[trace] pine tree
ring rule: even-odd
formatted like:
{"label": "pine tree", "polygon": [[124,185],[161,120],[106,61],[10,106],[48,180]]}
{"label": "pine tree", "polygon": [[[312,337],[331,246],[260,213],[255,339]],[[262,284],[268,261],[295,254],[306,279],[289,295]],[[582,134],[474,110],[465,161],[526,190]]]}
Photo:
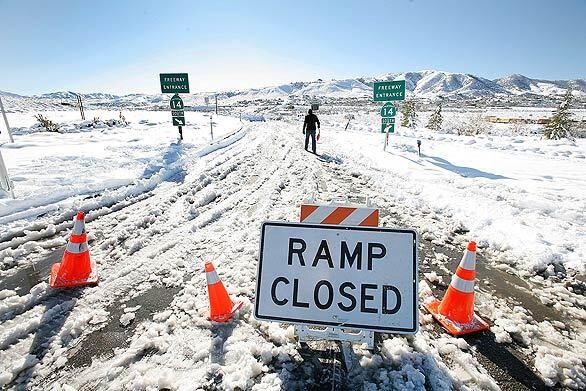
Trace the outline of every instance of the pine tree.
{"label": "pine tree", "polygon": [[418,116],[416,111],[415,102],[411,100],[406,100],[403,106],[402,110],[402,114],[401,127],[407,127],[414,128],[416,125]]}
{"label": "pine tree", "polygon": [[441,104],[439,104],[434,112],[431,116],[426,127],[427,128],[431,130],[439,131],[441,128],[443,119],[441,113]]}
{"label": "pine tree", "polygon": [[563,138],[574,138],[570,128],[572,115],[569,110],[572,99],[572,91],[568,90],[565,95],[562,102],[553,116],[545,127],[544,132],[544,137],[547,139],[552,139],[557,140]]}

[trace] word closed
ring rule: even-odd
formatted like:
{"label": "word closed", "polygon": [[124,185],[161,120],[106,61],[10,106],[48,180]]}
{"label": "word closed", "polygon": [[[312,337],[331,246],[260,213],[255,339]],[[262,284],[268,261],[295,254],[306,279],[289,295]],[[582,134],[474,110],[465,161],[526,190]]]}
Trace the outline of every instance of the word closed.
{"label": "word closed", "polygon": [[417,332],[417,280],[416,235],[414,231],[371,227],[356,227],[273,222],[265,222],[262,227],[255,310],[255,316],[259,319],[316,325],[366,329],[385,332],[412,333]]}

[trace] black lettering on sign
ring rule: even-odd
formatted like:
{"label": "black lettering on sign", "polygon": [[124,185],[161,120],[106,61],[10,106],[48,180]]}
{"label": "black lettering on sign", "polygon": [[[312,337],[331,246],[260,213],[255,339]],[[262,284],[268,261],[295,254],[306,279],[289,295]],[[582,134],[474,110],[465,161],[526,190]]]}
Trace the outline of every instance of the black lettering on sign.
{"label": "black lettering on sign", "polygon": [[277,285],[278,283],[282,282],[286,285],[290,284],[289,283],[289,280],[287,278],[283,277],[277,277],[273,282],[271,288],[271,297],[274,303],[281,306],[287,304],[288,300],[288,299],[284,298],[286,299],[279,300],[276,295],[276,291]]}
{"label": "black lettering on sign", "polygon": [[349,312],[355,309],[356,307],[357,302],[355,297],[351,294],[345,291],[346,288],[355,289],[356,289],[356,287],[353,283],[349,282],[345,282],[340,285],[339,290],[340,294],[345,298],[350,300],[351,304],[349,305],[345,305],[339,301],[338,306],[339,308],[344,311]]}
{"label": "black lettering on sign", "polygon": [[377,313],[377,309],[376,308],[372,308],[366,307],[366,301],[369,301],[374,300],[374,296],[366,293],[367,288],[368,289],[376,289],[378,285],[374,284],[361,284],[361,312],[366,313]]}
{"label": "black lettering on sign", "polygon": [[344,269],[345,261],[346,259],[348,265],[350,269],[356,261],[357,270],[361,270],[362,260],[362,243],[358,241],[351,255],[346,241],[341,241],[341,251],[340,268]]}
{"label": "black lettering on sign", "polygon": [[[375,259],[380,259],[385,257],[386,253],[386,249],[383,244],[377,243],[368,243],[368,253],[367,266],[368,270],[372,270],[372,261]],[[381,251],[375,253],[374,249],[378,249]]]}
{"label": "black lettering on sign", "polygon": [[320,260],[325,260],[328,262],[328,266],[333,269],[335,267],[334,266],[330,251],[326,240],[322,240],[318,249],[318,251],[315,256],[312,266],[315,267]]}
{"label": "black lettering on sign", "polygon": [[[303,239],[297,238],[290,238],[289,241],[288,264],[288,265],[292,265],[293,259],[293,254],[297,254],[301,266],[306,266],[303,257],[303,253],[306,249],[306,243]],[[299,245],[301,246],[295,249],[294,245]]]}
{"label": "black lettering on sign", "polygon": [[[389,285],[383,285],[382,290],[382,314],[394,314],[400,310],[401,304],[401,295],[399,290],[395,286]],[[396,303],[394,307],[390,309],[387,308],[388,301],[388,297],[387,292],[392,291],[395,295],[396,299]]]}
{"label": "black lettering on sign", "polygon": [[[328,309],[331,305],[333,301],[333,291],[334,293],[333,287],[329,281],[325,280],[320,280],[316,285],[314,289],[314,301],[316,305],[319,309]],[[319,299],[319,291],[322,286],[326,286],[328,291],[326,303],[322,304]]]}
{"label": "black lettering on sign", "polygon": [[309,303],[303,302],[298,301],[299,285],[299,280],[294,278],[293,283],[293,302],[292,304],[294,307],[309,308]]}

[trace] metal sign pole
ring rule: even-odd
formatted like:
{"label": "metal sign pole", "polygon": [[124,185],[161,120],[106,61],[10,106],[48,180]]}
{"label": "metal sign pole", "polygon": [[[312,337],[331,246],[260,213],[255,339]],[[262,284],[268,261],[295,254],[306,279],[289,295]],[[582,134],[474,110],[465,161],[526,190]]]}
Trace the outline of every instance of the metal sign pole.
{"label": "metal sign pole", "polygon": [[1,149],[0,151],[0,185],[2,185],[2,181],[6,182],[5,183],[6,191],[9,192],[10,196],[14,199],[15,198],[13,190],[12,182],[10,180],[8,176],[7,170],[3,159]]}
{"label": "metal sign pole", "polygon": [[6,126],[9,139],[11,143],[14,143],[13,137],[11,131],[8,121],[7,117],[3,104],[1,97],[0,98],[0,109],[2,113],[4,121]]}
{"label": "metal sign pole", "polygon": [[213,141],[213,117],[214,116],[210,115],[210,126],[211,138]]}

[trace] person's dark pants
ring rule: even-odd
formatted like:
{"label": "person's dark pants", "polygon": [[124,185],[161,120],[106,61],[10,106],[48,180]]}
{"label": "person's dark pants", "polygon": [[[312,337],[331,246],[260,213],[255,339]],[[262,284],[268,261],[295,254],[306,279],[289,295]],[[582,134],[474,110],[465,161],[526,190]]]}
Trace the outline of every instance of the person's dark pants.
{"label": "person's dark pants", "polygon": [[311,136],[312,144],[312,150],[315,155],[316,151],[316,131],[314,130],[306,130],[305,137],[305,150],[308,150],[309,142]]}

